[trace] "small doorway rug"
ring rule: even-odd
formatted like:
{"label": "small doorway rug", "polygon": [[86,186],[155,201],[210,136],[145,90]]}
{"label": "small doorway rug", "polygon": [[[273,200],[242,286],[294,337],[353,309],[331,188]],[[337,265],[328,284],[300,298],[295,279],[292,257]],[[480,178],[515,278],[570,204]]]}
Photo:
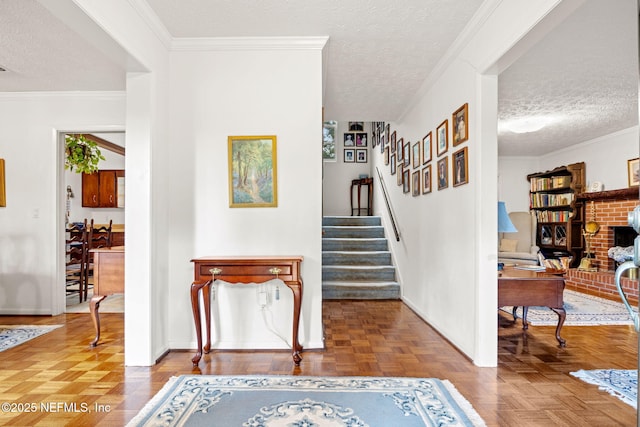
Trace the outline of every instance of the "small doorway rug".
{"label": "small doorway rug", "polygon": [[436,379],[368,377],[308,377],[286,376],[207,376],[174,376],[127,426],[363,426],[485,426],[484,422],[472,407],[450,382]]}
{"label": "small doorway rug", "polygon": [[[566,313],[566,317],[564,326],[585,326],[608,325],[633,325],[633,322],[625,307],[622,303],[570,290],[564,290],[564,306]],[[529,307],[527,319],[530,324],[536,326],[555,326],[558,321],[558,315],[547,307]],[[501,310],[511,314],[513,307],[502,307]],[[522,307],[519,307],[517,313],[518,317],[522,317]]]}
{"label": "small doorway rug", "polygon": [[29,326],[25,325],[0,325],[0,352],[11,348],[49,332],[62,326],[62,325]]}
{"label": "small doorway rug", "polygon": [[625,370],[601,369],[599,370],[581,370],[570,374],[590,384],[597,385],[599,389],[603,390],[616,397],[637,409],[637,388],[638,374],[637,370]]}

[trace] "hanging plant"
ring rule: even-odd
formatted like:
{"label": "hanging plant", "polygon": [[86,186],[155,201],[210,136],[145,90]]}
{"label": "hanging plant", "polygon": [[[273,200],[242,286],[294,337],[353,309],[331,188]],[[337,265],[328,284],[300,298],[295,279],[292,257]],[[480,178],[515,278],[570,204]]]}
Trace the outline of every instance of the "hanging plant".
{"label": "hanging plant", "polygon": [[74,170],[78,173],[92,173],[98,170],[98,164],[100,160],[106,160],[102,155],[97,143],[88,139],[83,135],[79,134],[67,134],[65,138],[66,155],[65,162],[65,168],[73,172]]}

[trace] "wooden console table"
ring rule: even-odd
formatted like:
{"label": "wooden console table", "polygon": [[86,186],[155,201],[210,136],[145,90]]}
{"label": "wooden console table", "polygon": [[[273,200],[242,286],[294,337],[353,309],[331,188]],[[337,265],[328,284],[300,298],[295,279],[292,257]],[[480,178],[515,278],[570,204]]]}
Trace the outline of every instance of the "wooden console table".
{"label": "wooden console table", "polygon": [[[357,210],[359,217],[361,214],[361,210],[366,209],[368,217],[372,215],[373,193],[373,178],[364,178],[352,180],[350,190],[351,212],[351,216]],[[361,192],[362,186],[367,186],[368,193],[367,194],[367,208],[361,208]],[[354,208],[353,197],[354,187],[358,188],[357,189],[357,208]]]}
{"label": "wooden console table", "polygon": [[566,341],[559,335],[567,314],[563,306],[564,277],[547,273],[511,268],[506,268],[499,273],[498,284],[498,307],[513,306],[513,315],[515,320],[517,306],[523,306],[523,329],[528,329],[527,314],[528,306],[547,306],[559,316],[556,330],[556,338],[562,348],[566,345]]}
{"label": "wooden console table", "polygon": [[[204,257],[191,260],[194,264],[194,280],[191,287],[191,302],[197,338],[197,352],[192,359],[193,365],[197,366],[204,352],[209,353],[211,346],[211,306],[210,302],[211,286],[213,280],[218,279],[233,283],[243,284],[252,283],[261,283],[279,277],[293,293],[293,313],[292,356],[295,364],[299,365],[302,359],[300,355],[302,348],[299,342],[298,333],[303,286],[300,274],[300,266],[303,256],[268,256],[246,257],[238,257]],[[199,300],[199,294],[203,295],[206,329],[206,343],[203,348],[202,341],[201,318]],[[211,270],[216,271],[214,276]]]}
{"label": "wooden console table", "polygon": [[90,343],[91,347],[95,347],[100,339],[100,329],[99,306],[101,302],[108,296],[114,294],[124,292],[124,246],[105,248],[93,249],[90,251],[93,255],[93,270],[94,286],[93,295],[89,304],[91,316],[93,322],[96,335],[94,340]]}

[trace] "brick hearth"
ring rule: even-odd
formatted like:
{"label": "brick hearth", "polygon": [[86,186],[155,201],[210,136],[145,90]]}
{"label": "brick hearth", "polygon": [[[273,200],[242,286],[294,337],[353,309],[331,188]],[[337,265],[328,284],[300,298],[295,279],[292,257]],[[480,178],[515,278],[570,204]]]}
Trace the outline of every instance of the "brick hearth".
{"label": "brick hearth", "polygon": [[[628,226],[628,213],[633,210],[638,203],[638,187],[626,189],[582,194],[578,196],[585,201],[585,208],[584,217],[586,221],[593,220],[592,205],[595,210],[595,220],[600,226],[599,232],[592,238],[591,251],[593,255],[592,265],[597,268],[598,272],[587,272],[570,269],[567,274],[566,281],[567,288],[579,290],[597,296],[619,299],[618,292],[614,282],[614,274],[616,266],[616,262],[608,257],[608,251],[613,245],[613,226]],[[639,294],[638,285],[638,280],[622,277],[622,288],[630,300],[637,302]]]}

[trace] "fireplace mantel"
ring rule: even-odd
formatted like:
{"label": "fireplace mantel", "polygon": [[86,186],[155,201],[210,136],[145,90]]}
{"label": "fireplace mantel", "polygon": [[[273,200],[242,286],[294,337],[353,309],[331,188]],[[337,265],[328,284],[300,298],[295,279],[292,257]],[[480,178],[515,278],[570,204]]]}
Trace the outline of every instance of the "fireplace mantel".
{"label": "fireplace mantel", "polygon": [[597,192],[581,193],[577,196],[578,200],[594,201],[607,200],[637,199],[639,198],[639,191],[638,187],[631,187],[627,188],[605,191]]}

